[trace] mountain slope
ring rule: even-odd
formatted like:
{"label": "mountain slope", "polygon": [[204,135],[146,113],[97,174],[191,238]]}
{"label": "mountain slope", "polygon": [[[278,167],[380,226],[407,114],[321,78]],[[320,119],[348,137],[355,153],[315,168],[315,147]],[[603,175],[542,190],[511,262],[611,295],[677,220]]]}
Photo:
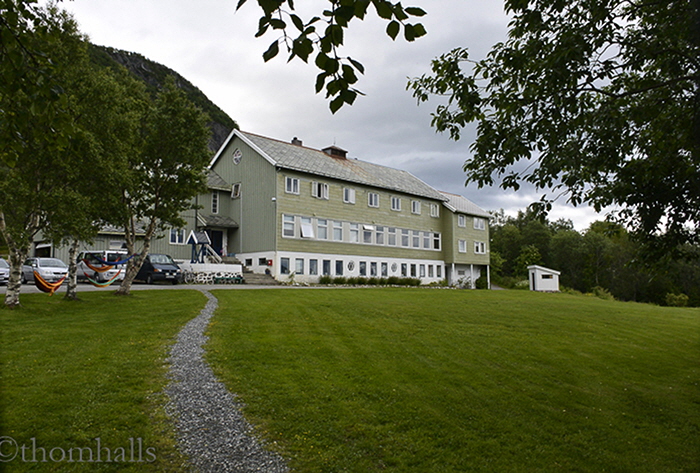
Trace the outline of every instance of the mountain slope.
{"label": "mountain slope", "polygon": [[209,146],[213,152],[217,151],[233,128],[238,129],[238,124],[216,105],[207,98],[205,94],[177,72],[163,65],[150,60],[137,53],[129,52],[108,47],[91,44],[90,49],[91,58],[94,63],[106,67],[113,68],[124,67],[133,75],[145,83],[149,92],[154,95],[163,84],[168,76],[174,76],[178,85],[192,102],[209,115],[210,120],[209,125],[212,131]]}

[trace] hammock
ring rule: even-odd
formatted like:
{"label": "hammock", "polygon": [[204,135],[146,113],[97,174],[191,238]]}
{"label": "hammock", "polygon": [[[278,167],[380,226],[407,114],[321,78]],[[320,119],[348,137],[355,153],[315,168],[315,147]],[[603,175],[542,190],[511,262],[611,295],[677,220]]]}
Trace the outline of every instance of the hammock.
{"label": "hammock", "polygon": [[88,273],[83,272],[86,278],[93,286],[102,288],[107,287],[113,283],[117,278],[121,272],[121,268],[120,268],[114,277],[113,277],[107,281],[103,282],[99,282],[90,278],[87,274]]}
{"label": "hammock", "polygon": [[135,254],[134,254],[123,260],[115,262],[108,262],[101,259],[97,257],[95,257],[98,261],[104,265],[108,265],[115,266],[124,264],[137,255]]}
{"label": "hammock", "polygon": [[105,266],[97,267],[90,264],[87,259],[83,259],[83,262],[92,270],[99,273],[105,272],[112,269],[112,267],[110,266]]}
{"label": "hammock", "polygon": [[40,276],[38,272],[34,271],[34,278],[35,286],[40,290],[47,293],[52,296],[56,290],[60,287],[66,278],[66,275],[65,275],[55,283],[50,283],[45,280]]}

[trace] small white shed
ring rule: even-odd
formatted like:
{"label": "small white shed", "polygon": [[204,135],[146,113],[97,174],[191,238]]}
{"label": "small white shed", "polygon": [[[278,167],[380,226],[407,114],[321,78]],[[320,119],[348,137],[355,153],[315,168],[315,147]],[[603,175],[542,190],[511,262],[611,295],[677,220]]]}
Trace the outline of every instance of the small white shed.
{"label": "small white shed", "polygon": [[527,267],[529,274],[529,285],[531,291],[552,292],[559,292],[559,278],[560,272],[552,269],[536,265],[532,265]]}

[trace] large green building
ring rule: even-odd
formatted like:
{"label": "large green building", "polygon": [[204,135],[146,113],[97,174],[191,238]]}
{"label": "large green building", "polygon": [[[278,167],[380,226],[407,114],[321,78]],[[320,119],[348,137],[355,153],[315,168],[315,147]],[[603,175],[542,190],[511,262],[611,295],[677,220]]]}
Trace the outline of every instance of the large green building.
{"label": "large green building", "polygon": [[[334,146],[321,150],[304,147],[298,139],[286,142],[234,130],[213,158],[210,166],[208,182],[209,192],[196,198],[197,209],[185,212],[186,228],[174,229],[153,242],[151,252],[171,254],[176,260],[189,261],[193,250],[187,241],[193,230],[207,232],[215,252],[225,256],[234,256],[250,270],[271,275],[282,282],[293,276],[296,282],[317,282],[321,276],[416,277],[426,284],[446,279],[451,284],[471,284],[481,276],[489,278],[489,214],[462,196],[438,191],[407,172],[347,157],[347,152]],[[103,233],[89,249],[119,248],[121,241],[117,233]],[[59,248],[54,254],[61,257]]]}
{"label": "large green building", "polygon": [[447,278],[451,284],[462,280],[475,281],[481,274],[488,278],[489,256],[489,214],[462,196],[440,192],[407,172],[349,158],[346,151],[334,146],[319,150],[304,147],[298,139],[285,142],[234,130],[213,159],[210,166],[210,194],[199,198],[200,209],[195,217],[199,226],[207,230],[216,249],[228,254],[235,254],[244,265],[256,272],[270,272],[276,279],[285,280],[293,274],[296,281],[316,282],[321,275],[383,277],[395,276],[416,277],[427,283]]}

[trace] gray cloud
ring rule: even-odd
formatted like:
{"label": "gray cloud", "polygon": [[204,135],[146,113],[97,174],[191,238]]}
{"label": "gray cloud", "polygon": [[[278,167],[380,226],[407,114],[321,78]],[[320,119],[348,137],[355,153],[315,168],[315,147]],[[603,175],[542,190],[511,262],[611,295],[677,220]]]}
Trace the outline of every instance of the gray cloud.
{"label": "gray cloud", "polygon": [[[485,2],[477,0],[426,0],[404,3],[421,6],[429,13],[422,20],[429,34],[411,44],[399,39],[394,42],[384,32],[385,24],[375,18],[359,23],[347,33],[344,53],[361,61],[367,69],[358,86],[367,96],[357,98],[356,104],[331,115],[323,96],[314,92],[316,69],[297,60],[287,63],[283,53],[265,65],[261,56],[275,37],[269,34],[255,39],[259,10],[253,1],[235,13],[236,1],[192,0],[122,0],[75,0],[58,5],[73,12],[82,29],[95,43],[136,52],[170,67],[186,77],[232,117],[244,130],[284,140],[297,136],[308,146],[321,148],[334,143],[348,151],[351,157],[407,170],[438,189],[464,195],[486,210],[504,209],[512,215],[540,197],[535,191],[526,187],[517,193],[504,191],[496,187],[479,189],[474,185],[465,188],[462,166],[469,155],[469,145],[474,135],[473,126],[465,131],[460,142],[454,142],[430,128],[430,113],[438,102],[418,106],[405,88],[408,79],[429,72],[431,59],[456,47],[467,46],[475,59],[484,56],[493,44],[505,39],[507,20],[500,2]],[[580,230],[599,217],[591,209],[557,205],[551,218],[572,218]],[[302,8],[317,7],[323,3],[296,5]]]}

